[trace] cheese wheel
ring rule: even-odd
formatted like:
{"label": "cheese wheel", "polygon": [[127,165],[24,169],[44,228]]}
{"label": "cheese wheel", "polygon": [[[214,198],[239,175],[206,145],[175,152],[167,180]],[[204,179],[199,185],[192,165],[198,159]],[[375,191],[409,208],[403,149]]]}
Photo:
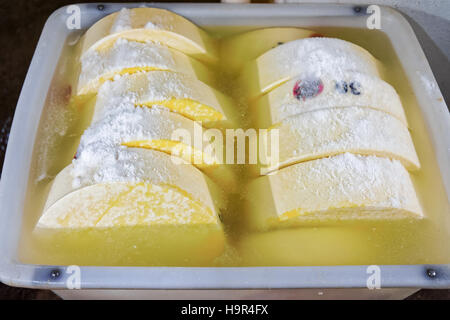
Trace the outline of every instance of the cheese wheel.
{"label": "cheese wheel", "polygon": [[97,98],[94,115],[94,121],[102,117],[102,114],[106,111],[126,103],[144,106],[162,106],[173,112],[180,114],[192,120],[201,121],[203,126],[210,127],[214,126],[225,127],[231,127],[235,126],[236,117],[234,113],[232,100],[220,92],[193,78],[183,74],[164,71],[153,71],[144,73],[143,72],[130,75],[124,75],[113,81],[106,82],[100,87]]}
{"label": "cheese wheel", "polygon": [[82,94],[96,93],[100,85],[106,81],[111,80],[117,75],[128,74],[144,71],[163,70],[184,73],[200,80],[206,83],[213,84],[214,78],[210,71],[200,62],[191,58],[180,52],[155,43],[144,43],[129,41],[125,39],[119,38],[108,48],[100,52],[93,50],[87,52],[81,59],[81,71],[79,79],[77,94]]}
{"label": "cheese wheel", "polygon": [[351,72],[346,72],[339,76],[335,76],[331,74],[325,74],[318,78],[309,78],[295,77],[276,88],[256,101],[251,107],[251,111],[255,116],[255,125],[260,128],[267,128],[284,120],[289,117],[306,112],[335,107],[345,107],[354,106],[371,108],[385,112],[395,117],[407,126],[406,116],[399,97],[394,88],[387,83],[376,77],[358,72]]}
{"label": "cheese wheel", "polygon": [[265,230],[285,227],[300,226],[310,223],[345,220],[369,220],[410,218],[415,219],[424,218],[409,174],[399,161],[371,156],[360,156],[347,153],[332,157],[315,160],[297,164],[287,167],[268,175],[256,179],[250,183],[247,192],[247,206],[246,213],[249,225],[253,229]]}
{"label": "cheese wheel", "polygon": [[81,139],[77,154],[81,154],[85,149],[100,143],[113,145],[157,150],[181,158],[197,167],[214,181],[228,190],[236,190],[237,186],[236,177],[230,167],[223,164],[223,159],[218,157],[220,151],[225,147],[221,144],[213,146],[216,148],[208,148],[209,144],[204,141],[205,129],[195,122],[178,114],[159,108],[136,107],[132,105],[125,105],[119,108],[113,108],[100,119],[92,124],[84,133]]}
{"label": "cheese wheel", "polygon": [[[85,172],[86,176],[81,185],[74,187],[74,164],[67,167],[59,173],[52,184],[44,211],[38,222],[34,232],[43,241],[56,241],[63,250],[80,250],[72,247],[78,245],[89,251],[98,244],[85,244],[82,237],[93,237],[102,244],[102,249],[114,252],[115,246],[124,248],[119,254],[123,257],[133,255],[132,249],[137,245],[144,247],[151,258],[145,257],[150,264],[189,265],[199,265],[212,262],[223,250],[225,240],[219,216],[219,205],[217,201],[221,197],[218,190],[210,180],[190,164],[174,164],[167,154],[152,150],[130,148],[128,152],[132,154],[134,162],[127,164],[136,166],[135,177],[101,178],[98,172]],[[114,257],[108,256],[105,261],[114,261]],[[182,247],[184,252],[175,254]],[[105,255],[104,251],[96,254]]]}
{"label": "cheese wheel", "polygon": [[[345,108],[332,108],[303,113],[286,119],[270,130],[278,130],[279,140],[277,158],[269,158],[261,169],[264,174],[293,164],[348,152],[363,155],[373,155],[400,160],[407,169],[416,170],[421,167],[408,129],[397,119],[383,112],[367,108],[353,107]],[[267,150],[272,150],[271,139],[261,140]]]}
{"label": "cheese wheel", "polygon": [[223,65],[226,66],[226,71],[233,73],[237,72],[248,62],[256,58],[267,51],[277,46],[289,41],[305,38],[316,35],[314,31],[299,28],[283,27],[272,27],[270,28],[258,29],[236,35],[232,35],[226,38],[221,40],[221,60],[224,61]]}
{"label": "cheese wheel", "polygon": [[159,43],[182,52],[194,58],[208,62],[216,62],[218,55],[218,45],[215,39],[211,38],[207,33],[188,20],[181,16],[167,10],[156,8],[137,8],[129,9],[123,8],[121,11],[111,14],[100,20],[88,29],[83,37],[81,51],[83,56],[90,50],[102,51],[107,49],[112,46],[116,39],[121,38],[133,41],[144,42],[144,43],[153,42]]}
{"label": "cheese wheel", "polygon": [[[158,185],[171,185],[190,194],[195,199],[216,213],[215,207],[223,208],[225,204],[222,191],[207,177],[191,164],[178,158],[174,159],[166,153],[150,149],[138,148],[117,147],[113,146],[118,152],[111,152],[111,159],[116,165],[112,165],[110,159],[104,159],[100,162],[89,162],[85,160],[93,157],[88,152],[78,152],[77,157],[72,164],[63,169],[55,178],[47,199],[44,211],[57,201],[66,195],[81,188],[102,183],[129,182],[147,182]],[[78,164],[79,159],[82,165]]]}
{"label": "cheese wheel", "polygon": [[268,51],[254,60],[248,63],[243,70],[240,80],[245,89],[249,99],[254,99],[272,90],[295,76],[321,78],[322,74],[332,72],[336,77],[346,71],[355,71],[379,77],[378,62],[368,51],[356,45],[346,41],[338,39],[326,38],[309,38],[288,42]]}

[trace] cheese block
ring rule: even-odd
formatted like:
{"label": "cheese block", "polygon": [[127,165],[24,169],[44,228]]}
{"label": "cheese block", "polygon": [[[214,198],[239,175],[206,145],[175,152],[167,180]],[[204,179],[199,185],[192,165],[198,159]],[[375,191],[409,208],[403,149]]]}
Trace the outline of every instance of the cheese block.
{"label": "cheese block", "polygon": [[321,78],[322,74],[327,73],[333,73],[333,75],[338,76],[347,71],[355,71],[379,77],[378,62],[368,51],[354,44],[343,40],[330,38],[308,38],[288,42],[270,50],[247,64],[244,69],[240,78],[240,82],[244,87],[249,99],[254,99],[274,89],[295,76],[300,76],[303,78]]}
{"label": "cheese block", "polygon": [[218,45],[215,39],[211,38],[207,33],[188,20],[181,16],[167,10],[156,8],[137,8],[129,9],[123,8],[121,11],[111,14],[100,20],[87,30],[83,37],[81,51],[82,55],[91,50],[101,51],[106,50],[119,38],[146,43],[150,42],[159,43],[182,52],[194,58],[208,62],[216,62],[218,55]]}
{"label": "cheese block", "polygon": [[226,71],[233,73],[237,72],[248,62],[256,58],[267,51],[277,46],[289,41],[310,37],[318,34],[313,31],[299,28],[283,27],[274,27],[268,28],[254,30],[236,35],[232,35],[224,39],[222,39],[220,48],[221,52],[221,60],[225,61],[222,65],[226,66]]}
{"label": "cheese block", "polygon": [[[104,144],[157,150],[181,158],[197,167],[214,181],[228,190],[236,190],[237,186],[236,178],[230,167],[224,165],[223,159],[219,158],[219,150],[208,148],[209,144],[204,140],[205,129],[200,124],[178,114],[159,108],[136,107],[132,105],[124,105],[114,108],[98,121],[91,125],[82,135],[77,154],[81,154],[87,149],[92,147],[94,151],[99,144]],[[223,145],[214,146],[223,150]]]}
{"label": "cheese block", "polygon": [[[279,140],[279,151],[277,155],[278,159],[269,159],[261,169],[263,174],[300,162],[326,157],[347,152],[364,155],[373,155],[400,160],[405,167],[410,170],[416,170],[421,167],[408,129],[397,119],[383,112],[369,108],[351,107],[331,108],[304,113],[288,118],[271,128],[271,130],[278,130]],[[272,150],[270,144],[272,139],[266,139],[261,142],[267,144],[267,150]]]}
{"label": "cheese block", "polygon": [[[162,265],[201,265],[212,262],[223,251],[225,238],[219,217],[219,208],[223,206],[220,192],[214,184],[197,169],[188,163],[174,164],[169,155],[153,150],[127,148],[128,157],[126,162],[116,164],[116,168],[110,168],[107,163],[93,165],[90,170],[85,170],[80,184],[76,161],[58,174],[51,187],[44,211],[35,228],[34,232],[43,242],[53,240],[63,250],[80,250],[79,246],[89,251],[100,244],[86,243],[83,238],[95,238],[107,252],[96,252],[100,255],[105,256],[105,260],[124,264],[124,260],[136,254],[136,246],[140,248],[146,256],[139,258],[149,264]],[[113,256],[117,247],[122,248],[117,257]],[[109,170],[117,170],[116,174],[107,174]]]}
{"label": "cheese block", "polygon": [[282,121],[287,118],[302,113],[322,109],[337,107],[345,107],[354,106],[371,108],[383,111],[395,117],[407,126],[406,116],[399,97],[394,88],[387,83],[376,77],[358,72],[346,72],[339,76],[334,76],[331,74],[325,74],[318,78],[309,78],[295,77],[276,88],[256,101],[251,107],[251,113],[255,115],[255,125],[260,128],[267,128]]}
{"label": "cheese block", "polygon": [[112,81],[105,82],[100,88],[97,97],[93,119],[94,122],[102,117],[104,113],[125,103],[148,107],[157,106],[164,107],[169,110],[195,121],[201,121],[203,126],[210,127],[214,126],[223,127],[232,127],[236,125],[236,116],[234,112],[233,102],[230,98],[200,81],[186,75],[178,73],[163,71],[154,71],[150,72],[144,72],[128,75],[124,75]]}
{"label": "cheese block", "polygon": [[256,179],[248,185],[246,214],[250,228],[264,230],[288,227],[297,227],[310,223],[345,220],[369,220],[410,218],[419,220],[423,215],[409,174],[399,161],[371,156],[363,156],[346,153],[341,155],[300,163],[287,167],[268,175]]}
{"label": "cheese block", "polygon": [[184,54],[156,43],[144,43],[129,41],[125,39],[119,38],[108,48],[102,51],[90,50],[81,58],[81,71],[78,84],[77,94],[87,94],[96,92],[101,84],[108,80],[112,80],[116,75],[129,74],[141,71],[150,71],[159,70],[172,71],[184,73],[200,80],[206,83],[213,84],[214,78],[210,71],[200,62],[187,56]]}
{"label": "cheese block", "polygon": [[222,191],[207,177],[191,164],[178,158],[174,160],[171,155],[153,149],[121,147],[112,146],[107,150],[102,150],[103,146],[99,145],[96,155],[91,154],[96,152],[95,145],[90,148],[85,147],[82,151],[77,153],[77,157],[72,164],[61,171],[55,178],[46,202],[45,208],[48,208],[66,195],[74,191],[91,185],[124,182],[128,183],[143,182],[159,185],[168,185],[173,186],[192,195],[193,199],[201,203],[216,213],[216,208],[224,208],[225,204]]}

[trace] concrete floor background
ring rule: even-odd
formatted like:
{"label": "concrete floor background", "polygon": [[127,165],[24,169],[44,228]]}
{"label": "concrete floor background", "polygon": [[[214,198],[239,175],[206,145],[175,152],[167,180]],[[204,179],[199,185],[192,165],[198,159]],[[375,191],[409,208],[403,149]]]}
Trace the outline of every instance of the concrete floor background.
{"label": "concrete floor background", "polygon": [[[28,67],[45,21],[52,12],[62,6],[76,2],[77,1],[55,0],[0,0],[0,7],[0,54],[0,98],[0,168],[2,167],[7,140],[13,114]],[[450,71],[448,61],[448,52],[443,53],[440,49],[431,53],[426,52],[439,83],[441,90],[445,88],[447,93],[443,95],[449,103],[448,84]],[[10,287],[0,283],[0,300],[7,299],[59,299],[50,290],[36,290]],[[450,290],[421,290],[408,299],[450,299]],[[436,46],[434,41],[420,25],[408,18],[412,22],[413,26],[421,41],[423,46]],[[448,35],[450,31],[446,29],[446,38],[449,42]],[[193,1],[197,2],[215,2],[213,1]],[[99,2],[90,0],[81,2]],[[123,0],[110,2],[127,2]],[[183,2],[182,0],[172,2]],[[448,24],[443,28],[448,28]]]}

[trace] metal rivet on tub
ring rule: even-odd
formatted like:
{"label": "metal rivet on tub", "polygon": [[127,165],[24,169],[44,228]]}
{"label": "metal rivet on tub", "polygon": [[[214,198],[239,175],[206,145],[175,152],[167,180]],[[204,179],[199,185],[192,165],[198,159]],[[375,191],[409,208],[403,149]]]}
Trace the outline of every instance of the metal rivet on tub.
{"label": "metal rivet on tub", "polygon": [[101,4],[99,4],[98,6],[97,4],[97,9],[101,11],[104,10],[105,6]]}
{"label": "metal rivet on tub", "polygon": [[61,270],[55,269],[51,271],[50,274],[50,278],[54,280],[58,278],[59,278],[60,274],[61,274],[60,271]]}
{"label": "metal rivet on tub", "polygon": [[362,9],[363,8],[359,6],[355,6],[353,9],[356,13],[360,13]]}
{"label": "metal rivet on tub", "polygon": [[435,278],[437,276],[437,272],[433,269],[427,269],[426,274],[427,272],[427,276],[431,278]]}

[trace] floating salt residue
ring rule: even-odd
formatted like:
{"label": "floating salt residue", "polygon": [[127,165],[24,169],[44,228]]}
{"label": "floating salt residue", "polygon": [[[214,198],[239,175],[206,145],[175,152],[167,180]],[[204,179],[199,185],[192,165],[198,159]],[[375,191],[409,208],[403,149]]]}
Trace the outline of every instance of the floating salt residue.
{"label": "floating salt residue", "polygon": [[119,12],[111,28],[110,33],[116,33],[128,30],[132,29],[131,28],[131,17],[130,13],[132,12],[126,8],[122,8]]}
{"label": "floating salt residue", "polygon": [[[140,182],[148,173],[149,169],[145,167],[145,163],[139,159],[139,154],[131,149],[120,145],[127,140],[140,140],[157,138],[164,134],[156,125],[152,124],[152,118],[158,119],[162,112],[167,112],[156,108],[136,107],[132,104],[124,103],[110,111],[105,117],[87,129],[82,136],[76,157],[73,161],[73,169],[71,173],[74,178],[73,183],[74,188],[96,183],[117,182]],[[168,119],[164,125],[165,130],[169,131],[176,128],[176,123]],[[161,170],[154,168],[151,170]]]}
{"label": "floating salt residue", "polygon": [[[144,25],[138,27],[146,29],[157,29],[172,30],[173,28],[172,24],[173,20],[172,14],[166,14],[156,13],[148,17],[149,21]],[[132,11],[126,8],[122,8],[118,14],[110,30],[111,34],[129,30],[133,29],[132,28]]]}
{"label": "floating salt residue", "polygon": [[162,28],[158,25],[152,22],[148,22],[144,27],[144,29],[153,29],[157,30]]}
{"label": "floating salt residue", "polygon": [[423,86],[428,94],[433,95],[440,95],[439,89],[434,80],[430,79],[422,73],[418,71],[416,72],[420,79],[423,84]]}
{"label": "floating salt residue", "polygon": [[162,29],[170,31],[174,30],[173,29],[174,15],[171,13],[165,12],[165,14],[162,14],[162,12],[155,12],[154,14],[149,17],[149,20],[144,27],[146,29]]}

